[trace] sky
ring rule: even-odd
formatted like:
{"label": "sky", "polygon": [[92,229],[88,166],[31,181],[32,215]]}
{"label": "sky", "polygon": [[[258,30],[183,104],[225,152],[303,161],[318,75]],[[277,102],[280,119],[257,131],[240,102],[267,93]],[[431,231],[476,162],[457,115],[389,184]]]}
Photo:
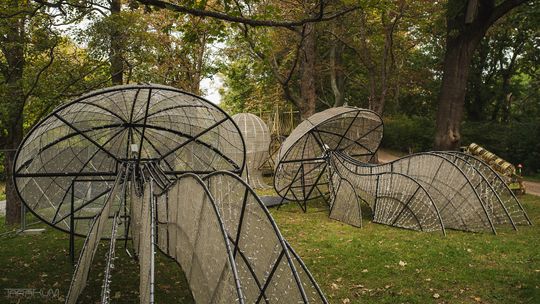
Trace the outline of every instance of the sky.
{"label": "sky", "polygon": [[201,82],[200,85],[203,92],[204,92],[203,97],[207,99],[215,104],[219,104],[221,101],[221,96],[219,92],[220,88],[224,87],[223,86],[223,79],[217,74],[213,76],[208,78],[204,78]]}

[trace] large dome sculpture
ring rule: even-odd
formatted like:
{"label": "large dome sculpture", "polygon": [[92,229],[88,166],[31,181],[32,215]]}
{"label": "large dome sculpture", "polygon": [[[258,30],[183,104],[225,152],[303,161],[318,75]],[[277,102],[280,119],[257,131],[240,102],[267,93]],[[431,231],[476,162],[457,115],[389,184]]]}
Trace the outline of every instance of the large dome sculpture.
{"label": "large dome sculpture", "polygon": [[[93,218],[103,205],[122,164],[135,163],[159,162],[168,176],[172,177],[188,172],[202,174],[220,170],[226,170],[241,174],[244,168],[244,143],[237,126],[227,114],[215,105],[201,98],[170,87],[151,85],[128,85],[114,87],[90,93],[53,111],[26,136],[17,154],[15,168],[15,185],[23,201],[33,213],[46,222],[60,229],[69,230],[69,219],[71,212],[75,214],[75,234],[85,235]],[[72,211],[70,201],[75,203]]]}
{"label": "large dome sculpture", "polygon": [[232,118],[238,126],[244,139],[246,147],[246,165],[249,184],[255,189],[268,187],[268,185],[264,182],[260,168],[269,157],[269,149],[271,138],[269,129],[265,122],[259,117],[250,113],[240,113],[232,116]]}

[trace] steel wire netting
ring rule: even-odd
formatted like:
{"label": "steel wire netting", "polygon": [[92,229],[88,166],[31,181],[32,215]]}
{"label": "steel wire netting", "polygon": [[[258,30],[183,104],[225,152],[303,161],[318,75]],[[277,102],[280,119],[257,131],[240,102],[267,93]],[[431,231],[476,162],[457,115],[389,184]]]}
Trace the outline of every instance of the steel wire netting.
{"label": "steel wire netting", "polygon": [[329,196],[329,217],[358,227],[362,225],[362,204],[371,209],[374,222],[413,230],[445,232],[445,228],[466,231],[496,231],[495,225],[510,225],[515,229],[520,225],[531,225],[530,220],[518,200],[499,175],[488,165],[474,156],[458,152],[428,152],[409,155],[385,164],[370,163],[382,140],[383,128],[382,119],[372,111],[350,107],[331,108],[317,113],[299,125],[281,147],[275,171],[275,189],[284,201],[297,201],[305,212],[308,200]]}
{"label": "steel wire netting", "polygon": [[270,187],[263,181],[262,171],[259,169],[265,162],[270,157],[269,152],[269,148],[271,140],[270,130],[264,121],[256,115],[249,113],[240,113],[232,116],[232,118],[238,126],[244,139],[246,147],[246,166],[249,184],[255,189],[266,188]]}
{"label": "steel wire netting", "polygon": [[216,172],[200,179],[193,175],[182,176],[163,194],[158,198],[157,207],[158,217],[157,242],[161,250],[174,259],[181,265],[186,275],[196,302],[205,303],[281,303],[285,301],[319,303],[326,303],[324,296],[305,266],[284,240],[272,218],[251,188],[237,176],[228,172]]}
{"label": "steel wire netting", "polygon": [[[206,100],[170,87],[154,85],[128,85],[114,87],[91,93],[56,109],[33,129],[29,133],[18,150],[15,167],[15,185],[22,199],[31,211],[47,222],[60,229],[70,230],[68,217],[74,212],[77,218],[75,222],[75,234],[86,235],[90,226],[91,220],[101,209],[114,181],[119,165],[125,162],[159,162],[168,175],[173,176],[187,172],[208,173],[218,170],[229,170],[240,174],[244,168],[244,143],[237,127],[227,114]],[[120,199],[116,199],[112,209],[118,211]],[[119,235],[125,234],[120,230]]]}

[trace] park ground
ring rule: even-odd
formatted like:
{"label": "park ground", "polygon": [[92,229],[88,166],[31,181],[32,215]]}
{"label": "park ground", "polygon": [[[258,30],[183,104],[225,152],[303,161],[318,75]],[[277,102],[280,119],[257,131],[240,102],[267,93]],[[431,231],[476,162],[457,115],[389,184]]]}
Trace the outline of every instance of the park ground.
{"label": "park ground", "polygon": [[[395,228],[372,223],[368,216],[364,216],[364,228],[355,228],[330,219],[322,204],[313,203],[305,214],[292,204],[271,212],[284,236],[303,259],[331,303],[540,303],[540,197],[528,194],[519,197],[535,226],[520,226],[517,232],[508,227],[498,227],[498,234],[449,231],[446,237],[439,233],[424,233]],[[4,217],[0,217],[0,303],[8,302],[6,288],[58,289],[60,299],[35,298],[17,303],[60,303],[67,292],[73,270],[68,257],[68,235],[41,223],[36,224],[31,228],[47,228],[41,235],[18,235],[11,233],[4,226]],[[184,275],[176,263],[158,253],[156,303],[193,303]],[[125,254],[123,243],[119,243],[112,279],[112,303],[136,303],[138,291],[138,264]],[[107,242],[101,242],[87,287],[82,296],[83,303],[94,303],[99,301]],[[77,250],[81,248],[83,240],[77,239],[76,244]],[[260,194],[273,194],[267,190]],[[28,222],[36,222],[30,217]]]}
{"label": "park ground", "polygon": [[[326,212],[319,206],[311,206],[305,214],[293,204],[271,211],[283,234],[303,259],[307,265],[331,303],[540,303],[540,225],[519,227],[519,232],[506,227],[498,229],[498,234],[449,231],[446,238],[439,233],[425,233],[405,230],[372,223],[365,217],[363,228],[355,228],[329,219]],[[33,227],[45,227],[46,231],[40,235],[5,235],[0,237],[0,302],[8,303],[6,288],[58,289],[61,298],[66,295],[71,277],[72,269],[68,255],[68,235],[40,223]],[[193,303],[183,274],[174,262],[159,254],[157,260],[157,303]],[[112,303],[136,303],[138,291],[138,264],[124,253],[123,242],[117,245],[117,257],[112,279]],[[98,250],[87,287],[82,296],[83,303],[96,303],[99,299],[107,242],[102,242]],[[525,195],[520,198],[533,223],[540,223],[540,197]],[[62,300],[47,301],[41,297],[17,303],[58,303]],[[0,218],[0,234],[5,233],[4,218]],[[83,239],[76,239],[77,250],[81,248]]]}

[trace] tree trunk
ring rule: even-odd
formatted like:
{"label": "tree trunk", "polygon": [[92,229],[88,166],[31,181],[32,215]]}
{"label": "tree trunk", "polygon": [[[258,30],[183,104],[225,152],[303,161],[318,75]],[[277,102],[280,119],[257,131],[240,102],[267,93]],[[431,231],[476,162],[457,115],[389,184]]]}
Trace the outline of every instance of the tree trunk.
{"label": "tree trunk", "polygon": [[443,68],[443,76],[441,88],[438,99],[438,110],[436,120],[436,131],[434,148],[437,150],[457,150],[461,142],[460,125],[463,118],[465,97],[468,77],[472,58],[478,39],[472,39],[465,36],[461,36],[454,39],[448,39]]}
{"label": "tree trunk", "polygon": [[11,137],[6,146],[7,151],[4,154],[4,167],[6,179],[5,191],[6,193],[6,225],[17,225],[21,223],[21,201],[16,191],[13,180],[13,172],[16,150],[23,137],[22,127],[22,123],[17,123],[10,131],[15,133]]}
{"label": "tree trunk", "polygon": [[457,150],[461,143],[460,125],[462,121],[466,91],[467,79],[473,55],[479,43],[491,25],[513,8],[525,2],[527,0],[508,0],[501,2],[497,6],[495,1],[481,1],[469,0],[465,6],[463,0],[449,0],[447,6],[446,52],[443,67],[443,77],[438,99],[438,108],[436,120],[436,132],[434,142],[434,150]]}
{"label": "tree trunk", "polygon": [[317,97],[316,92],[315,72],[316,52],[316,39],[315,26],[312,22],[305,26],[305,34],[303,44],[301,51],[300,82],[300,94],[301,98],[300,111],[302,119],[306,119],[315,113],[315,109]]}
{"label": "tree trunk", "polygon": [[332,46],[330,52],[330,75],[331,87],[333,92],[334,98],[334,107],[341,107],[344,103],[344,79],[342,63],[342,53],[344,48],[343,44],[336,40]]}
{"label": "tree trunk", "polygon": [[7,63],[7,69],[5,75],[7,89],[3,99],[10,102],[5,103],[5,126],[7,130],[7,134],[0,139],[4,144],[6,151],[4,155],[4,165],[6,176],[6,225],[12,225],[19,224],[21,217],[21,201],[15,190],[13,182],[13,166],[15,151],[22,140],[23,134],[23,111],[26,98],[23,89],[23,73],[25,64],[24,51],[24,22],[25,18],[21,16],[10,22],[6,29],[6,42],[5,46],[2,50]]}
{"label": "tree trunk", "polygon": [[[111,80],[113,85],[120,85],[124,83],[123,76],[124,72],[123,47],[123,34],[121,30],[116,26],[111,29],[111,37],[110,54],[110,68]],[[114,22],[118,21],[119,15],[121,11],[121,0],[113,0],[110,2],[111,20]]]}

